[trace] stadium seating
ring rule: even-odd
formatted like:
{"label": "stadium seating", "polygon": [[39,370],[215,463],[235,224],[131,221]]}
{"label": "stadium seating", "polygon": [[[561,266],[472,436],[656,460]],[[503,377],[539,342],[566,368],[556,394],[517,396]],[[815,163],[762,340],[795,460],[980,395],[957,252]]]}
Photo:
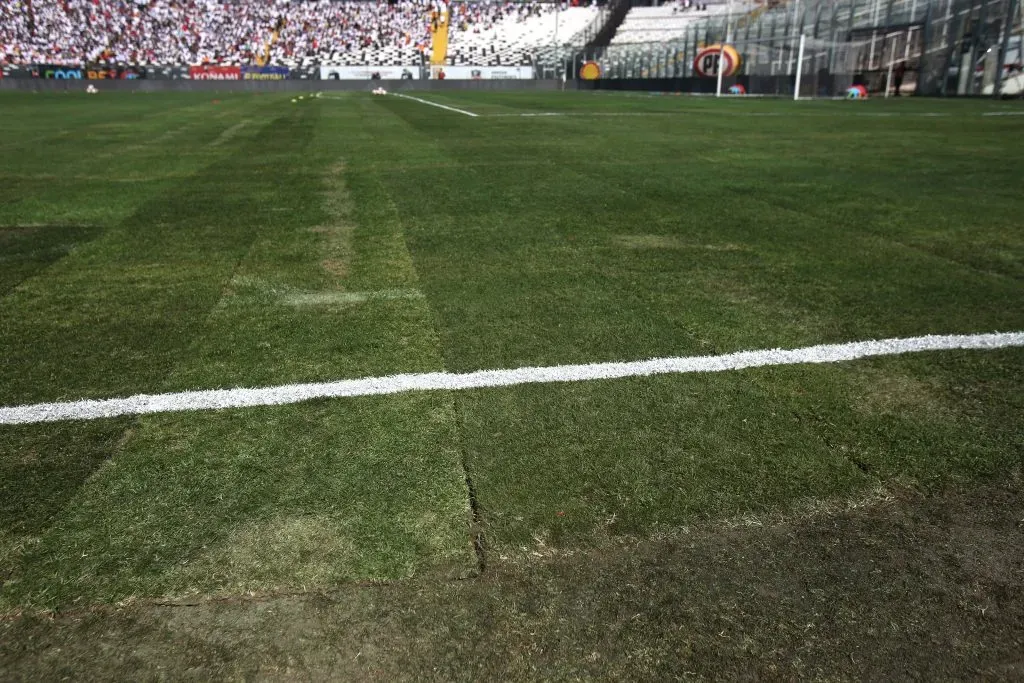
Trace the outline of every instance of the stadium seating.
{"label": "stadium seating", "polygon": [[[608,77],[619,78],[630,77],[671,76],[679,70],[675,63],[681,59],[675,54],[682,48],[672,48],[669,43],[682,42],[688,34],[692,36],[698,25],[707,25],[709,17],[718,16],[727,6],[720,0],[713,0],[714,4],[708,3],[706,10],[701,8],[703,4],[674,2],[660,6],[631,8],[599,59],[604,74]],[[655,73],[650,66],[656,62],[661,72]]]}
{"label": "stadium seating", "polygon": [[[277,4],[265,0],[201,1],[161,0],[135,3],[119,0],[0,0],[0,64],[37,64],[128,63],[146,65],[187,65],[207,62],[229,65],[267,63],[286,66],[351,65],[414,65],[429,56],[431,3],[411,0],[387,1],[315,0]],[[531,64],[534,51],[554,43],[557,34],[559,43],[570,42],[599,15],[595,7],[565,7],[558,13],[553,2],[452,2],[448,64],[493,66]]]}
{"label": "stadium seating", "polygon": [[[722,0],[715,0],[706,4],[706,9],[685,8],[678,3],[674,3],[653,7],[633,7],[629,12],[611,40],[612,45],[635,43],[651,43],[681,40],[696,23],[705,21],[710,18],[726,14],[729,10],[727,3]],[[734,12],[746,11],[751,3],[735,2],[732,8]]]}
{"label": "stadium seating", "polygon": [[555,44],[579,42],[576,36],[582,32],[597,15],[597,7],[567,7],[556,13],[553,5],[547,5],[539,12],[520,18],[514,15],[508,16],[497,22],[490,29],[476,30],[472,27],[454,27],[449,39],[449,62],[456,65],[475,65],[492,66],[530,64],[535,51]]}

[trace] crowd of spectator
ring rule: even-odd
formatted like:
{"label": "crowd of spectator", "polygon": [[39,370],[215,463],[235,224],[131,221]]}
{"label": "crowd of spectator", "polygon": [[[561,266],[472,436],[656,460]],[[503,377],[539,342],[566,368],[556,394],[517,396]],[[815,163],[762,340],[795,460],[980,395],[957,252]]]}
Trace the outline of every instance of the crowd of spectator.
{"label": "crowd of spectator", "polygon": [[672,4],[673,8],[673,13],[691,11],[689,10],[698,11],[707,11],[707,3],[696,2],[695,0],[680,0]]}
{"label": "crowd of spectator", "polygon": [[[0,64],[93,64],[182,65],[211,63],[232,65],[293,63],[300,59],[333,52],[375,49],[393,46],[429,51],[431,14],[444,7],[435,0],[295,0],[283,2],[255,0],[0,0]],[[485,1],[452,3],[450,30],[482,33],[509,16],[530,17],[554,6],[535,3]]]}
{"label": "crowd of spectator", "polygon": [[120,0],[0,0],[0,55],[14,63],[78,64],[83,63],[199,63],[203,61],[252,60],[266,42],[274,24],[274,5],[267,3],[241,3],[229,5],[209,0],[155,0],[146,4]]}

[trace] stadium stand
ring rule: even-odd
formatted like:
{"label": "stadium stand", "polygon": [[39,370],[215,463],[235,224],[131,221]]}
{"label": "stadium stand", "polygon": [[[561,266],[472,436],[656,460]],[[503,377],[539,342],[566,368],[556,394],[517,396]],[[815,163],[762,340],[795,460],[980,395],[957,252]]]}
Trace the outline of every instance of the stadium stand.
{"label": "stadium stand", "polygon": [[534,54],[537,50],[550,46],[556,41],[574,44],[581,41],[576,37],[597,17],[597,8],[593,6],[563,8],[556,14],[554,5],[536,5],[524,12],[507,12],[491,22],[465,22],[457,9],[452,26],[454,30],[449,39],[449,62],[456,65],[500,66],[532,63]]}
{"label": "stadium stand", "polygon": [[713,42],[720,33],[731,11],[734,23],[760,6],[758,0],[732,0],[731,5],[725,0],[712,0],[708,2],[693,0],[675,0],[659,6],[639,6],[630,8],[608,44],[597,57],[605,77],[614,78],[657,77],[677,77],[688,73],[687,61],[692,59],[693,51],[700,45]]}
{"label": "stadium stand", "polygon": [[[0,63],[184,65],[210,63],[230,65],[267,64],[288,66],[347,65],[414,65],[429,56],[431,3],[402,0],[394,2],[316,0],[276,4],[262,0],[154,0],[136,3],[119,0],[0,0]],[[585,6],[564,7],[557,13],[555,3],[493,2],[453,3],[447,63],[486,66],[531,64],[533,51],[553,43],[557,35],[568,43],[597,16],[597,8]]]}
{"label": "stadium stand", "polygon": [[[669,41],[681,39],[694,24],[728,12],[728,4],[723,0],[714,0],[706,3],[689,2],[689,0],[652,7],[632,7],[611,40],[612,45],[631,43],[648,43]],[[735,3],[737,8],[742,3]]]}

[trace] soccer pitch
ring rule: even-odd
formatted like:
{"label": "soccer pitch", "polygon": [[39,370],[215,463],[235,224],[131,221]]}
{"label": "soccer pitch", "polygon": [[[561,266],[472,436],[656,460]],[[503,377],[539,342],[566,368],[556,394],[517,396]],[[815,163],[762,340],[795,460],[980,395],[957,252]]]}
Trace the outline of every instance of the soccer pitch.
{"label": "soccer pitch", "polygon": [[1024,348],[1024,291],[1023,110],[1019,103],[930,101],[798,102],[594,93],[443,93],[405,97],[334,93],[297,100],[285,95],[0,95],[0,409],[208,390],[309,385],[399,375],[461,377],[483,370],[558,368],[937,335],[1004,334],[989,348],[954,348],[822,362],[614,376],[546,379],[351,395],[321,394],[279,406],[227,401],[198,410],[160,409],[0,424],[0,613],[18,615],[106,606],[311,594],[376,584],[467,585],[494,572],[525,571],[565,557],[681,538],[693,527],[863,508],[909,491],[927,498],[1020,479],[1024,437]]}

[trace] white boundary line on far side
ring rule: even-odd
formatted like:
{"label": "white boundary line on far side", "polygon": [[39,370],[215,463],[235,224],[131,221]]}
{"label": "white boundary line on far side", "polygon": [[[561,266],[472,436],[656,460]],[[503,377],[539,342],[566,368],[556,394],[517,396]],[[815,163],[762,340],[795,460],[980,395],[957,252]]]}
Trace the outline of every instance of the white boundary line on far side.
{"label": "white boundary line on far side", "polygon": [[819,345],[788,350],[777,349],[746,351],[715,356],[670,357],[631,362],[614,362],[480,371],[464,373],[432,372],[269,387],[190,391],[155,395],[139,395],[121,398],[0,407],[0,424],[20,424],[72,420],[86,420],[128,415],[291,404],[316,399],[383,395],[416,391],[476,389],[539,383],[571,382],[671,374],[716,372],[779,365],[833,363],[869,357],[897,355],[916,352],[967,349],[994,349],[1024,346],[1024,332],[962,335],[938,335]]}
{"label": "white boundary line on far side", "polygon": [[676,116],[684,112],[671,112],[667,111],[653,112],[614,112],[584,111],[564,111],[562,112],[537,112],[485,114],[484,117],[489,118],[512,117],[539,118],[537,117],[564,117],[583,116],[606,117],[665,116]]}
{"label": "white boundary line on far side", "polygon": [[[391,92],[387,95],[411,100],[424,104],[475,118],[508,118],[513,117],[530,118],[593,117],[656,117],[686,114],[706,114],[711,110],[689,110],[642,112],[607,112],[585,111],[533,112],[507,112],[487,114],[481,114],[398,92]],[[838,114],[834,111],[753,112],[734,110],[716,110],[715,114],[762,117],[783,116],[833,117]],[[846,116],[874,118],[897,117],[948,117],[954,115],[949,112],[864,112],[848,111],[838,115]],[[663,93],[656,95],[647,92],[601,91],[592,91],[596,94],[614,95],[655,99]],[[1024,111],[994,111],[977,113],[981,116],[1024,116]],[[760,96],[749,96],[730,96],[737,100],[758,100]],[[332,95],[325,96],[325,99],[340,99]],[[324,97],[322,93],[318,93],[315,97]],[[823,101],[836,98],[821,98]]]}
{"label": "white boundary line on far side", "polygon": [[471,117],[479,117],[479,114],[438,103],[426,100],[416,97],[399,93],[388,93],[391,95],[397,97],[411,100],[450,111],[462,114]]}

